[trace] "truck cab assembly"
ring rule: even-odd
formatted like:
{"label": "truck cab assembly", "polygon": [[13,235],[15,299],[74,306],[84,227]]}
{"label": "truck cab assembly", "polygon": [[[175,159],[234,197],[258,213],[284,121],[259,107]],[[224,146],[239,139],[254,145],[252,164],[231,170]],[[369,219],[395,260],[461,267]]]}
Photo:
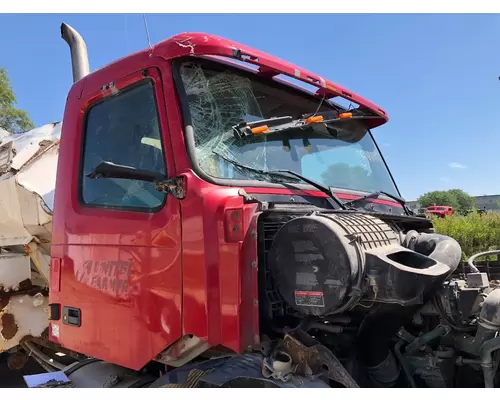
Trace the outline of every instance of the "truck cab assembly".
{"label": "truck cab assembly", "polygon": [[0,330],[6,352],[31,355],[50,374],[49,385],[81,387],[496,387],[500,327],[500,292],[494,279],[471,262],[468,268],[461,268],[462,248],[453,238],[436,234],[430,219],[415,216],[408,210],[371,131],[389,121],[385,111],[356,94],[317,75],[275,57],[231,41],[203,33],[183,33],[90,73],[84,39],[65,23],[60,30],[71,51],[74,84],[68,94],[63,122],[0,142],[0,192]]}

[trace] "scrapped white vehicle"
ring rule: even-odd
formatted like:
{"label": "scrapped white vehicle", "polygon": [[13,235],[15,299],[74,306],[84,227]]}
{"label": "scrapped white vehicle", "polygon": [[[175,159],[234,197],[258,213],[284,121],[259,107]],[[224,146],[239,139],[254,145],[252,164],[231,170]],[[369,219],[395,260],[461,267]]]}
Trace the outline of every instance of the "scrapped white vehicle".
{"label": "scrapped white vehicle", "polygon": [[48,330],[48,291],[52,221],[52,215],[60,135],[62,123],[52,123],[21,134],[13,134],[3,131],[0,137],[0,353],[7,351],[14,353],[21,346],[27,351],[31,345],[22,341],[27,338],[40,339]]}

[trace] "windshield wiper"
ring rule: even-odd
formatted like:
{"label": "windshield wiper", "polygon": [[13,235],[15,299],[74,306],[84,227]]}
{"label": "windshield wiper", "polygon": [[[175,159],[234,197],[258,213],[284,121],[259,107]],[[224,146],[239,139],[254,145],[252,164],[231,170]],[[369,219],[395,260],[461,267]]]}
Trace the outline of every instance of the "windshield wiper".
{"label": "windshield wiper", "polygon": [[225,157],[215,151],[212,152],[222,159],[231,164],[237,167],[263,175],[274,175],[283,176],[286,174],[294,176],[316,188],[326,194],[338,204],[342,209],[347,210],[345,209],[351,208],[343,202],[333,193],[329,187],[308,178],[302,175],[291,170],[282,169],[272,170],[263,170],[255,168],[250,167]]}
{"label": "windshield wiper", "polygon": [[[296,119],[290,116],[275,117],[251,122],[242,121],[232,127],[232,131],[235,138],[242,139],[253,136],[256,134],[261,134],[268,135],[276,133],[281,133],[285,131],[300,129],[307,129],[313,126],[320,126],[328,132],[332,125],[339,123],[345,123],[346,121],[361,120],[366,120],[383,117],[375,115],[352,115],[347,118],[338,117],[341,113],[331,118],[328,111],[327,113],[320,113],[317,115],[313,114],[308,118],[303,117]],[[260,131],[254,131],[257,129],[263,129]]]}
{"label": "windshield wiper", "polygon": [[366,195],[344,202],[344,205],[351,206],[361,201],[372,198],[377,198],[382,194],[394,200],[400,204],[401,204],[404,210],[408,211],[405,200],[398,196],[389,193],[384,191],[375,191]]}

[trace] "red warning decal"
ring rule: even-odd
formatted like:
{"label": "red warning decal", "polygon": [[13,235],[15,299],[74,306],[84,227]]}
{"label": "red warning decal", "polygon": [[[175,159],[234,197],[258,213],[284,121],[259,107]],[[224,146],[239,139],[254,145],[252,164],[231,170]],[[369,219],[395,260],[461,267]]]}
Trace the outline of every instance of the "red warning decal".
{"label": "red warning decal", "polygon": [[323,292],[311,291],[295,291],[295,302],[297,306],[318,307],[324,307],[324,296]]}

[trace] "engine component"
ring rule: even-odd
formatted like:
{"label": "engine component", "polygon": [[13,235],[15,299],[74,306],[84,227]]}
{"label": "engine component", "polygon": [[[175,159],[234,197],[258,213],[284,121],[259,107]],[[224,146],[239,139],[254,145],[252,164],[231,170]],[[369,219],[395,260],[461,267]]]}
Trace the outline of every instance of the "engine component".
{"label": "engine component", "polygon": [[495,351],[500,349],[500,337],[496,337],[489,340],[484,343],[481,348],[481,366],[483,370],[484,380],[485,384],[485,388],[494,388],[494,381],[497,365],[493,361],[492,353]]}
{"label": "engine component", "polygon": [[339,383],[348,388],[354,388],[359,386],[346,369],[329,349],[320,344],[309,335],[302,331],[296,331],[293,335],[287,334],[283,340],[283,346],[292,359],[292,363],[296,366],[296,372],[302,376],[311,377],[323,375]]}
{"label": "engine component", "polygon": [[272,377],[272,378],[286,382],[292,377],[293,368],[292,367],[292,359],[286,352],[278,351],[270,357],[264,359],[263,364],[262,373],[264,377],[268,378]]}
{"label": "engine component", "polygon": [[455,270],[460,260],[461,250],[457,242],[448,237],[434,234],[416,234],[411,242],[416,251],[402,247],[400,232],[375,216],[355,213],[341,214],[314,213],[310,215],[296,217],[283,225],[276,234],[269,252],[268,263],[278,291],[287,304],[303,315],[321,316],[342,312],[355,306],[363,296],[375,302],[394,303],[406,306],[413,304],[422,304],[425,296]]}
{"label": "engine component", "polygon": [[190,364],[173,370],[160,377],[148,387],[154,388],[165,387],[195,387],[194,384],[198,387],[207,388],[221,387],[242,388],[259,387],[274,388],[327,388],[331,387],[323,380],[302,376],[293,375],[286,381],[267,378],[262,375],[262,370],[263,356],[257,353],[248,353],[244,355],[215,358],[196,364]]}
{"label": "engine component", "polygon": [[483,303],[480,315],[479,324],[481,326],[488,330],[496,332],[500,330],[500,289],[496,289],[489,293]]}
{"label": "engine component", "polygon": [[420,355],[403,355],[405,361],[411,370],[411,374],[416,376],[425,383],[425,387],[440,388],[451,387],[453,380],[455,366],[456,362],[453,351],[443,352],[436,351],[431,353],[423,353]]}
{"label": "engine component", "polygon": [[500,287],[490,292],[486,297],[482,305],[477,326],[477,330],[474,336],[463,334],[456,335],[455,340],[455,346],[462,351],[472,355],[478,356],[480,355],[482,346],[491,339],[493,339],[500,330]]}
{"label": "engine component", "polygon": [[440,325],[431,331],[422,335],[417,338],[411,343],[406,347],[405,355],[411,355],[418,351],[421,347],[435,339],[446,335],[450,332],[450,328],[445,325]]}
{"label": "engine component", "polygon": [[371,366],[367,367],[367,371],[370,378],[377,386],[386,387],[392,387],[399,377],[400,373],[399,368],[397,364],[393,353],[389,351],[386,358],[379,364],[375,366]]}

